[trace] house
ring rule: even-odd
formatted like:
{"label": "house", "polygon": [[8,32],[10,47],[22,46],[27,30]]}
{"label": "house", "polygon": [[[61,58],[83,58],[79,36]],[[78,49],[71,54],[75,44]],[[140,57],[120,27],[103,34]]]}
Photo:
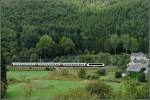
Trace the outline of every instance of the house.
{"label": "house", "polygon": [[141,63],[136,63],[132,62],[127,65],[128,66],[127,69],[128,72],[139,72],[143,70],[143,71],[147,69],[148,65],[148,63],[145,64]]}
{"label": "house", "polygon": [[128,65],[127,63],[127,72],[135,72],[139,73],[140,72],[145,73],[145,79],[148,80],[148,69],[149,59],[147,59],[145,55],[144,54],[144,53],[139,52],[137,53],[132,53],[130,57],[131,61]]}
{"label": "house", "polygon": [[132,53],[130,57],[131,61],[134,61],[139,60],[137,61],[142,60],[147,60],[147,59],[144,53],[140,52],[136,52],[138,53]]}
{"label": "house", "polygon": [[144,53],[139,52],[137,53],[132,53],[130,57],[131,58],[131,62],[128,64],[127,65],[127,71],[130,72],[139,72],[143,70],[143,71],[146,70],[147,70],[148,66],[148,61],[149,61],[144,54]]}

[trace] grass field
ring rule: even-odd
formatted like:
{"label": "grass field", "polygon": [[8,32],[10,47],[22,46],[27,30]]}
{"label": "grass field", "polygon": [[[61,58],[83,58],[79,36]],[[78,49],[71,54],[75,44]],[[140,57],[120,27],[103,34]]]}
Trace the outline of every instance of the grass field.
{"label": "grass field", "polygon": [[16,80],[29,79],[40,77],[43,77],[48,75],[48,71],[8,71],[7,73],[7,77],[8,79],[13,78],[18,79]]}
{"label": "grass field", "polygon": [[[73,75],[76,75],[78,71],[78,69],[69,69],[69,75],[67,76],[67,77],[71,79],[67,80],[66,76],[63,76],[58,74],[61,71],[57,72],[59,71],[8,71],[7,74],[7,78],[8,80],[13,79],[20,80],[20,82],[10,83],[9,82],[7,93],[7,99],[20,99],[18,100],[25,98],[26,96],[25,87],[26,89],[27,83],[26,85],[26,80],[31,80],[30,84],[31,84],[32,91],[31,98],[29,99],[34,100],[42,100],[39,98],[45,98],[49,99],[57,95],[61,94],[61,93],[70,89],[84,87],[90,81],[88,80],[80,80],[76,79],[72,80],[72,77],[68,77],[68,76]],[[107,82],[111,87],[112,85],[112,89],[115,91],[119,90],[121,83],[109,82],[108,80]],[[111,73],[106,76],[100,77],[100,79],[107,79],[112,78]],[[87,68],[87,73],[89,73],[90,74],[95,72],[95,70],[88,70]],[[59,78],[54,80],[52,77],[54,77],[54,76]],[[49,78],[47,79],[47,77],[51,77]],[[45,76],[46,78],[44,78]]]}
{"label": "grass field", "polygon": [[8,80],[14,78],[12,79],[22,80],[22,82],[11,84],[8,85],[7,95],[7,99],[20,99],[25,98],[25,91],[26,85],[25,80],[31,79],[32,88],[32,92],[31,99],[36,99],[41,97],[48,98],[52,97],[59,94],[60,93],[65,91],[69,89],[82,87],[86,85],[84,84],[87,82],[81,81],[74,81],[58,80],[46,80],[42,79],[34,80],[32,79],[44,77],[48,77],[53,72],[43,71],[9,71],[8,70],[7,75]]}
{"label": "grass field", "polygon": [[[64,91],[72,88],[76,88],[84,86],[85,83],[84,82],[76,81],[68,81],[52,80],[35,80],[31,82],[32,86],[32,93],[31,98],[36,98],[41,97],[46,98],[50,97],[49,98],[59,94],[59,93],[64,92]],[[24,89],[25,87],[25,83],[19,83],[17,84],[13,84],[9,85],[8,89],[7,93],[8,92],[7,98],[10,99],[8,98],[15,99],[16,97],[19,98],[25,98],[25,93]]]}

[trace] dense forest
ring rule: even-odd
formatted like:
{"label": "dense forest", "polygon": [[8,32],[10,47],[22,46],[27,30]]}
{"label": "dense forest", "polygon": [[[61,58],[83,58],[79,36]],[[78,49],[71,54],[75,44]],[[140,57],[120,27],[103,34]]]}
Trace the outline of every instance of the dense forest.
{"label": "dense forest", "polygon": [[14,61],[31,61],[38,58],[45,59],[52,59],[60,56],[69,55],[78,55],[88,53],[96,54],[101,52],[114,54],[129,53],[139,51],[146,53],[148,52],[148,0],[2,0],[1,2],[2,10],[2,48],[3,54],[7,62]]}

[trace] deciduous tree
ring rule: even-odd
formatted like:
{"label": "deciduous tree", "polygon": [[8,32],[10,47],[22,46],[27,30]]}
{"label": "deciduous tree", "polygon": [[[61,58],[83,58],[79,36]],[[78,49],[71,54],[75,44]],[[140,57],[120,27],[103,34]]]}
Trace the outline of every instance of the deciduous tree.
{"label": "deciduous tree", "polygon": [[41,56],[44,57],[46,60],[47,56],[52,56],[53,54],[52,55],[53,48],[55,43],[50,36],[46,35],[43,35],[40,39],[38,43],[36,44],[36,48],[41,52],[39,53],[43,53],[39,55],[43,55]]}
{"label": "deciduous tree", "polygon": [[113,34],[111,37],[110,42],[111,40],[111,45],[115,52],[116,55],[116,51],[118,44],[119,46],[120,39],[117,34]]}
{"label": "deciduous tree", "polygon": [[71,39],[66,37],[62,37],[59,43],[59,46],[63,49],[64,53],[68,53],[67,54],[71,52],[71,51],[75,49],[75,44],[74,43]]}
{"label": "deciduous tree", "polygon": [[124,34],[122,35],[121,36],[121,42],[123,43],[123,47],[126,51],[126,54],[129,48],[130,38],[129,34]]}
{"label": "deciduous tree", "polygon": [[138,43],[136,38],[131,37],[130,40],[130,51],[133,52],[137,51],[139,46],[139,43]]}

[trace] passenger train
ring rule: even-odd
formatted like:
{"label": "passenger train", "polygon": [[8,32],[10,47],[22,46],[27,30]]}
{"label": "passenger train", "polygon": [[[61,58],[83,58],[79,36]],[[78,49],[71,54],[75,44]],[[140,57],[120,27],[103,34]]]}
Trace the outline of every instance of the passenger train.
{"label": "passenger train", "polygon": [[34,67],[104,67],[104,63],[60,63],[46,62],[12,62],[11,66],[12,64],[12,66],[25,67],[29,67],[27,66]]}

